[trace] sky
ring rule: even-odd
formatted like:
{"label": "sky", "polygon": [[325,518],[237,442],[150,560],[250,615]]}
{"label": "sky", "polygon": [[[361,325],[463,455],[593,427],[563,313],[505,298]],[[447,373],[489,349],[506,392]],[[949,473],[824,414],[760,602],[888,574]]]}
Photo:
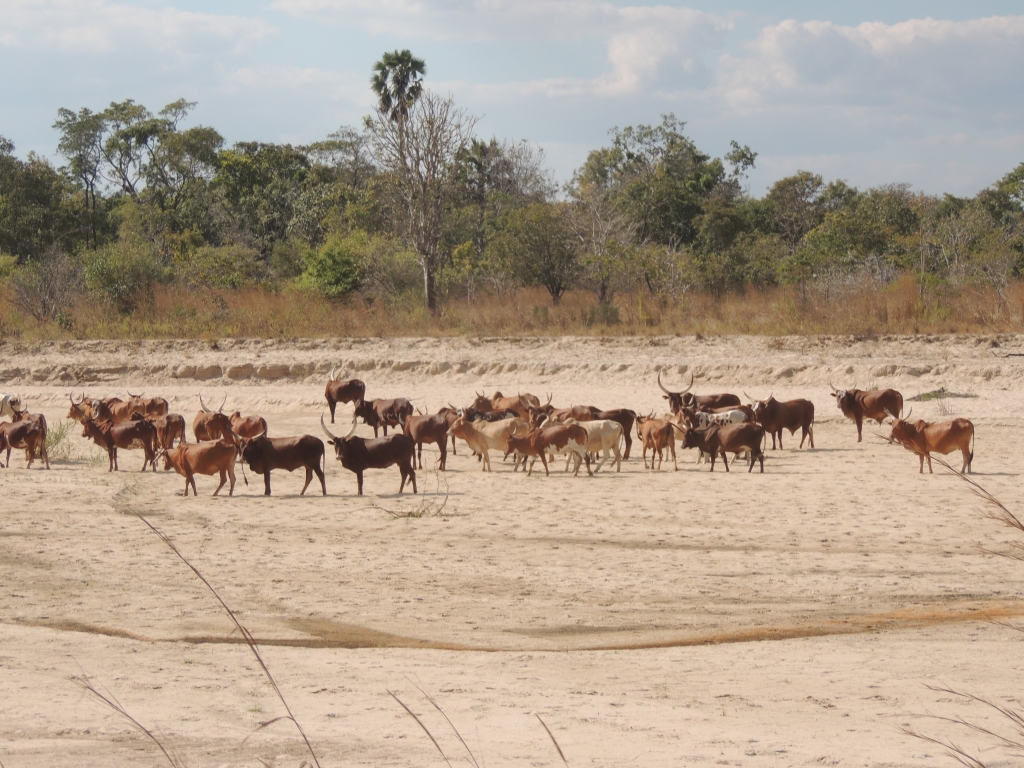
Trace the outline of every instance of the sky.
{"label": "sky", "polygon": [[555,178],[566,182],[591,150],[608,144],[611,127],[658,123],[667,112],[686,122],[686,132],[703,152],[721,157],[734,139],[759,153],[748,181],[751,195],[760,196],[777,180],[804,169],[863,188],[898,182],[930,194],[974,195],[1024,161],[1024,0],[848,0],[838,4],[795,0],[697,0],[685,3],[601,2],[594,0],[127,0],[0,0],[0,134],[13,141],[20,157],[33,150],[60,163],[53,123],[60,107],[99,109],[130,97],[155,111],[181,97],[198,103],[184,126],[210,125],[228,141],[311,143],[346,125],[357,126],[375,103],[368,83],[373,64],[386,51],[408,48],[427,63],[426,83],[477,116],[480,137],[530,141],[542,147]]}

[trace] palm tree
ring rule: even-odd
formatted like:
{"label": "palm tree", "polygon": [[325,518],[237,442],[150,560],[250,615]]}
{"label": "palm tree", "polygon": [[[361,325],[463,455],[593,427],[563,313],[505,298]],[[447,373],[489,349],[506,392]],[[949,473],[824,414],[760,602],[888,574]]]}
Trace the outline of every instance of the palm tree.
{"label": "palm tree", "polygon": [[374,65],[374,74],[371,78],[371,87],[379,98],[379,110],[389,116],[392,121],[403,121],[407,118],[409,110],[421,94],[423,89],[422,78],[426,72],[425,61],[413,56],[409,49],[384,54],[381,60]]}

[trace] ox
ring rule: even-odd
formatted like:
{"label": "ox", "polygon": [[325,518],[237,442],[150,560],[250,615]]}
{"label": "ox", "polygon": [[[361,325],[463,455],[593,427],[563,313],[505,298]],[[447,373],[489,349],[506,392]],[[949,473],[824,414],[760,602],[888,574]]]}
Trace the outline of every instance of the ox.
{"label": "ox", "polygon": [[220,474],[220,483],[212,495],[216,496],[230,478],[229,496],[233,495],[236,480],[234,470],[234,465],[237,453],[237,447],[232,441],[220,440],[221,441],[190,444],[182,442],[177,447],[163,451],[165,471],[172,468],[185,478],[185,489],[183,495],[187,497],[190,484],[194,495],[198,496],[194,478],[194,474],[209,475]]}
{"label": "ox", "polygon": [[814,403],[805,399],[798,399],[778,402],[771,393],[766,400],[755,400],[744,393],[751,402],[756,420],[772,438],[772,450],[776,449],[776,435],[778,439],[778,450],[782,449],[782,433],[784,428],[789,430],[792,436],[797,428],[801,429],[801,442],[799,447],[802,448],[805,440],[809,438],[809,447],[814,448],[813,428],[814,418]]}
{"label": "ox", "polygon": [[[667,449],[672,457],[674,468],[678,472],[678,467],[675,450],[675,440],[672,423],[666,420],[655,418],[651,416],[637,416],[636,425],[637,435],[641,442],[643,450],[643,457],[645,468],[655,469],[655,455],[657,455],[657,469],[660,469],[663,458],[663,452]],[[647,463],[646,454],[649,447],[652,453],[650,468]]]}
{"label": "ox", "polygon": [[749,452],[749,464],[748,473],[751,472],[756,459],[760,462],[760,472],[764,473],[764,458],[763,445],[766,439],[766,432],[760,425],[747,423],[721,425],[713,424],[704,429],[694,429],[684,430],[673,423],[673,428],[683,432],[682,448],[696,448],[711,455],[711,471],[713,471],[716,456],[720,454],[727,472],[729,471],[726,452],[736,453]]}
{"label": "ox", "polygon": [[153,419],[165,416],[169,413],[169,405],[166,399],[160,397],[144,398],[144,392],[139,395],[135,395],[129,392],[129,402],[136,412],[141,414],[148,419]]}
{"label": "ox", "polygon": [[341,380],[335,380],[335,369],[331,370],[326,387],[325,394],[331,416],[331,423],[335,423],[335,411],[338,403],[355,403],[363,400],[365,393],[365,383],[359,379]]}
{"label": "ox", "polygon": [[141,448],[144,452],[144,462],[140,471],[144,472],[148,463],[155,472],[155,453],[156,431],[154,426],[145,420],[139,420],[117,423],[87,419],[82,422],[83,428],[82,437],[91,439],[108,453],[108,471],[118,471],[117,449],[136,449]]}
{"label": "ox", "polygon": [[252,416],[242,417],[240,412],[236,411],[228,417],[230,424],[230,431],[244,438],[251,438],[259,434],[267,435],[268,430],[266,421],[263,417],[257,416]]}
{"label": "ox", "polygon": [[541,405],[538,397],[528,393],[520,393],[513,397],[506,397],[498,390],[492,397],[488,398],[482,393],[478,393],[471,407],[483,411],[491,412],[509,409],[516,411],[517,415],[524,420],[530,420],[530,408],[539,409]]}
{"label": "ox", "polygon": [[156,431],[156,444],[160,449],[168,450],[174,447],[174,441],[177,440],[181,443],[187,443],[185,419],[181,414],[167,414],[159,417],[148,417],[147,419],[154,427]]}
{"label": "ox", "polygon": [[600,410],[592,407],[592,418],[595,420],[609,420],[614,421],[622,427],[622,432],[625,445],[625,449],[622,455],[622,459],[629,459],[632,443],[632,434],[637,414],[633,411],[629,409]]}
{"label": "ox", "polygon": [[[401,476],[399,494],[403,492],[407,480],[411,480],[413,494],[417,493],[416,476],[414,464],[415,443],[411,437],[401,434],[394,434],[388,437],[369,439],[354,436],[357,421],[354,416],[350,430],[345,437],[340,438],[332,434],[327,428],[322,414],[321,419],[322,429],[328,437],[328,443],[334,446],[336,457],[343,467],[356,474],[357,480],[357,495],[363,495],[363,474],[366,469],[384,469],[397,463]],[[442,438],[442,446],[446,439]]]}
{"label": "ox", "polygon": [[42,441],[41,446],[45,446],[48,436],[48,427],[46,419],[42,413],[30,414],[27,409],[14,410],[12,418],[12,423],[29,422],[36,424],[42,434]]}
{"label": "ox", "polygon": [[424,443],[433,443],[438,446],[440,453],[439,469],[445,472],[446,466],[448,431],[450,423],[454,423],[456,416],[449,421],[449,414],[444,412],[431,415],[413,415],[406,419],[403,428],[405,436],[409,437],[416,445],[418,457],[418,468],[422,470],[422,447]]}
{"label": "ox", "polygon": [[546,454],[558,455],[566,454],[571,458],[575,458],[574,476],[578,476],[580,466],[585,460],[589,476],[593,475],[587,453],[588,433],[581,425],[575,424],[558,424],[551,426],[537,428],[520,437],[508,436],[508,450],[516,452],[515,472],[521,460],[524,468],[526,464],[526,457],[530,457],[528,476],[532,476],[532,470],[537,458],[541,459],[546,475],[550,475]]}
{"label": "ox", "polygon": [[[619,448],[619,443],[623,436],[623,428],[618,422],[606,419],[595,419],[578,424],[587,432],[586,450],[588,454],[598,455],[602,453],[602,458],[594,469],[596,474],[611,457],[610,452],[614,457],[613,465],[617,472],[621,472],[622,455]],[[566,424],[576,424],[574,420],[567,420]],[[567,470],[569,457],[567,455]]]}
{"label": "ox", "polygon": [[9,467],[12,448],[24,449],[27,462],[27,469],[32,467],[37,449],[45,463],[46,469],[50,469],[46,447],[46,435],[45,431],[38,422],[29,420],[0,424],[0,451],[6,451],[6,460],[5,467]]}
{"label": "ox", "polygon": [[489,455],[489,450],[508,451],[508,437],[525,434],[530,428],[529,423],[523,419],[511,418],[495,422],[471,422],[463,415],[456,419],[448,430],[448,434],[458,437],[466,441],[472,451],[481,455],[482,459],[482,471],[491,471]]}
{"label": "ox", "polygon": [[271,496],[271,470],[280,469],[291,472],[299,468],[305,468],[305,481],[300,495],[304,495],[315,473],[321,483],[323,496],[327,496],[324,471],[321,467],[324,463],[325,449],[323,441],[311,435],[280,438],[268,438],[262,434],[248,439],[235,434],[235,439],[240,446],[243,463],[247,463],[252,472],[263,475],[265,484],[265,495]]}
{"label": "ox", "polygon": [[889,414],[893,419],[889,443],[897,442],[918,455],[920,464],[919,473],[923,474],[924,461],[928,459],[929,473],[933,473],[930,453],[948,454],[956,450],[961,450],[963,463],[960,472],[970,473],[973,460],[974,425],[969,419],[959,418],[947,422],[929,423],[922,420],[909,422],[912,409],[906,418],[898,418]]}
{"label": "ox", "polygon": [[412,416],[414,411],[411,403],[406,398],[397,398],[393,399],[375,399],[371,401],[360,400],[356,402],[354,414],[358,417],[363,418],[365,424],[373,427],[375,437],[378,437],[378,428],[383,427],[384,436],[388,435],[388,427],[398,427],[403,425],[405,420]]}
{"label": "ox", "polygon": [[214,441],[231,438],[231,422],[227,415],[223,414],[223,407],[226,402],[226,394],[219,409],[215,412],[206,407],[200,394],[201,411],[197,413],[193,423],[193,432],[197,441]]}
{"label": "ox", "polygon": [[690,391],[694,383],[694,377],[691,372],[691,381],[687,388],[681,392],[673,392],[664,387],[660,380],[660,370],[658,376],[658,386],[664,393],[663,398],[669,400],[670,409],[673,414],[677,414],[685,407],[696,407],[704,409],[711,409],[729,406],[741,406],[741,401],[738,396],[726,393],[710,395],[693,395]]}
{"label": "ox", "polygon": [[830,384],[837,406],[845,416],[856,423],[858,436],[857,441],[862,442],[862,424],[864,419],[873,419],[881,425],[888,413],[902,413],[903,407],[903,395],[894,389],[866,391],[857,389],[839,390],[835,388]]}

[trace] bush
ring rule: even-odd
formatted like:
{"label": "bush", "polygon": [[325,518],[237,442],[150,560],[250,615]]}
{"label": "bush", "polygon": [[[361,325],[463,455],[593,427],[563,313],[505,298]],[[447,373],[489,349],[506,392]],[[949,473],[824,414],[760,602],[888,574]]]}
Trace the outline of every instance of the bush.
{"label": "bush", "polygon": [[163,278],[163,270],[151,251],[136,249],[121,242],[99,250],[90,257],[85,266],[86,286],[108,302],[122,315],[129,315],[141,306],[152,305],[155,285]]}
{"label": "bush", "polygon": [[298,282],[301,287],[317,291],[327,298],[336,299],[345,296],[358,288],[361,280],[360,257],[367,249],[370,238],[364,233],[358,232],[347,236],[334,236],[317,250],[308,254],[304,261],[305,268]]}
{"label": "bush", "polygon": [[176,258],[174,268],[177,277],[192,285],[229,289],[255,287],[265,279],[266,271],[257,250],[241,245],[226,245],[220,247],[204,246],[188,252]]}
{"label": "bush", "polygon": [[10,279],[11,291],[9,299],[18,309],[39,321],[55,321],[63,328],[71,327],[71,309],[82,292],[82,269],[78,262],[56,247],[52,247],[40,259],[14,271]]}

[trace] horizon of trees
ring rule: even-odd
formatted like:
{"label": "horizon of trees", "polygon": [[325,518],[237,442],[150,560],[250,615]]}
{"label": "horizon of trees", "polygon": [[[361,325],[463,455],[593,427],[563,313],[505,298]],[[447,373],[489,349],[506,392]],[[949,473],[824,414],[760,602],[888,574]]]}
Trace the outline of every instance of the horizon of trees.
{"label": "horizon of trees", "polygon": [[1024,161],[974,197],[926,195],[897,182],[862,190],[804,169],[777,181],[761,198],[750,195],[744,181],[758,154],[734,141],[721,159],[703,153],[685,133],[685,123],[669,113],[659,124],[611,128],[607,144],[592,151],[566,184],[556,184],[540,150],[528,143],[478,138],[475,117],[424,86],[425,64],[407,51],[394,51],[376,64],[371,84],[380,104],[360,127],[345,127],[310,145],[225,141],[213,126],[182,127],[195,104],[181,98],[155,113],[130,99],[100,110],[60,108],[56,118],[61,166],[35,154],[19,160],[11,142],[0,136],[0,273],[9,302],[38,321],[73,325],[73,304],[85,296],[104,301],[123,316],[146,308],[160,283],[219,290],[256,287],[277,291],[313,291],[335,300],[358,294],[368,301],[422,301],[431,312],[455,298],[473,302],[482,293],[505,297],[522,285],[544,287],[555,305],[568,290],[590,291],[600,307],[610,307],[615,295],[635,292],[661,302],[679,302],[691,290],[715,295],[786,284],[829,295],[871,282],[881,287],[912,273],[924,298],[978,283],[1000,291],[1024,275]]}

